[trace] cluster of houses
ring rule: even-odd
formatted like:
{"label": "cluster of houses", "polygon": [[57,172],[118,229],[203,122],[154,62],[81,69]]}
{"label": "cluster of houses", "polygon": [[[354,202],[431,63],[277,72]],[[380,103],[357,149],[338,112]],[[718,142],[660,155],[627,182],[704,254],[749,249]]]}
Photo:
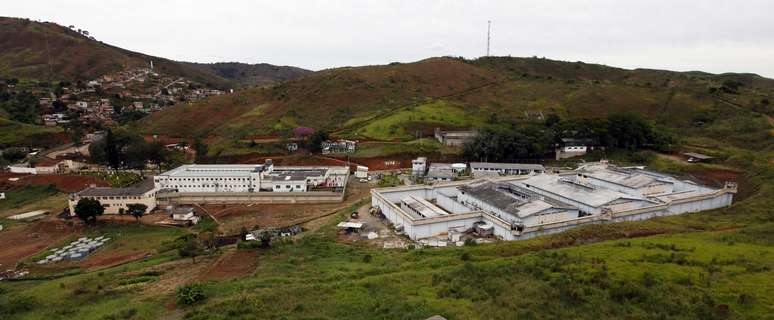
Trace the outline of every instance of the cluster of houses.
{"label": "cluster of houses", "polygon": [[[62,87],[58,96],[53,93],[49,93],[39,99],[39,104],[51,111],[41,116],[43,123],[48,126],[65,125],[72,121],[68,116],[75,113],[82,122],[96,122],[108,124],[115,122],[117,114],[129,111],[137,111],[147,113],[161,111],[167,106],[174,104],[180,101],[194,101],[208,96],[224,94],[223,91],[198,87],[197,83],[181,78],[173,78],[161,75],[148,68],[139,68],[101,76],[100,78],[83,83],[76,83],[66,87]],[[115,96],[124,101],[121,105],[115,105],[107,96]]]}

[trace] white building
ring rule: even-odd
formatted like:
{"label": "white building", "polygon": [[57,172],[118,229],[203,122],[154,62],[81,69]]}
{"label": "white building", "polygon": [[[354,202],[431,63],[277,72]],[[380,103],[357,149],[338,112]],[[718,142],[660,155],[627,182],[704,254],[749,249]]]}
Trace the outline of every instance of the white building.
{"label": "white building", "polygon": [[412,175],[415,176],[424,176],[427,169],[427,158],[425,157],[419,157],[416,159],[412,160]]}
{"label": "white building", "polygon": [[204,165],[200,164],[184,165],[153,177],[156,187],[160,190],[188,193],[259,192],[263,191],[274,192],[306,192],[313,188],[332,188],[343,187],[349,172],[348,167],[275,167],[270,159],[263,164],[223,164]]}
{"label": "white building", "polygon": [[79,192],[71,194],[68,201],[71,216],[75,216],[75,207],[80,199],[87,198],[98,200],[105,209],[104,214],[118,214],[128,211],[128,204],[142,204],[146,205],[149,212],[157,206],[156,195],[157,190],[154,186],[153,179],[146,179],[134,186],[125,188],[99,187],[89,187]]}
{"label": "white building", "polygon": [[545,173],[545,166],[538,164],[530,164],[508,163],[499,163],[477,162],[471,162],[470,165],[471,172],[474,174],[479,173],[495,173],[503,175],[521,175],[539,173]]}
{"label": "white building", "polygon": [[452,230],[464,230],[485,225],[498,238],[506,240],[525,239],[545,234],[563,231],[584,224],[642,220],[658,216],[679,214],[729,206],[737,190],[735,184],[727,183],[723,188],[711,188],[650,171],[634,168],[620,168],[603,162],[583,166],[575,171],[561,174],[542,174],[491,178],[443,183],[430,186],[423,185],[376,189],[372,190],[372,205],[379,208],[388,220],[414,240],[445,235]]}

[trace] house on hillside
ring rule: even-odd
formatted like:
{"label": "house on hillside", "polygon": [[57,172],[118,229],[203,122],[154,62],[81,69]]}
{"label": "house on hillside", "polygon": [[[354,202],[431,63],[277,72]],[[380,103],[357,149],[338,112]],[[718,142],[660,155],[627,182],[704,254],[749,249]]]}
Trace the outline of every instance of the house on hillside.
{"label": "house on hillside", "polygon": [[715,158],[711,156],[698,153],[690,152],[686,152],[682,154],[687,158],[687,161],[692,163],[705,162],[712,162],[716,159]]}
{"label": "house on hillside", "polygon": [[566,138],[562,138],[560,144],[558,144],[555,150],[556,160],[559,160],[579,156],[585,155],[588,151],[593,150],[596,145],[592,139]]}
{"label": "house on hillside", "polygon": [[321,143],[321,150],[322,154],[339,153],[350,153],[355,151],[356,149],[357,142],[350,140],[341,139],[334,141],[325,141]]}
{"label": "house on hillside", "polygon": [[434,134],[436,139],[442,144],[448,146],[459,146],[463,145],[467,141],[473,139],[477,135],[477,131],[444,131],[439,128],[435,128]]}

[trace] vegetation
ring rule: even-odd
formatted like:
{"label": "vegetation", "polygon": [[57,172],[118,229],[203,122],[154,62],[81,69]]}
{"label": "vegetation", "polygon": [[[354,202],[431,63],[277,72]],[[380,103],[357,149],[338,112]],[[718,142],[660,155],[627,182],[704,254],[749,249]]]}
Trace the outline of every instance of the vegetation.
{"label": "vegetation", "polygon": [[669,135],[658,131],[642,118],[632,114],[613,114],[605,118],[585,118],[562,121],[555,115],[548,118],[543,125],[531,123],[523,124],[512,123],[507,129],[500,125],[493,125],[479,130],[478,136],[465,144],[462,151],[466,159],[477,161],[488,161],[517,162],[524,159],[534,159],[541,158],[552,152],[555,147],[562,144],[562,139],[575,139],[595,147],[601,147],[613,152],[618,149],[637,150],[645,148],[660,151],[670,150],[673,140]]}
{"label": "vegetation", "polygon": [[59,193],[59,190],[53,185],[37,185],[31,184],[23,186],[11,188],[3,190],[6,194],[6,198],[0,201],[0,210],[6,210],[14,208],[18,208],[35,203]]}
{"label": "vegetation", "polygon": [[137,203],[135,204],[128,204],[127,207],[127,214],[131,215],[136,218],[138,224],[143,215],[145,215],[147,209],[148,209],[147,205],[143,204]]}
{"label": "vegetation", "polygon": [[106,164],[115,169],[124,168],[129,168],[144,169],[150,163],[160,166],[164,163],[170,162],[171,157],[169,152],[161,143],[156,141],[150,142],[145,141],[140,135],[126,130],[114,130],[108,129],[105,138],[94,143],[89,146],[92,161]]}
{"label": "vegetation", "polygon": [[177,287],[175,295],[176,296],[176,300],[179,305],[192,305],[204,300],[206,297],[204,285],[199,283],[188,284]]}
{"label": "vegetation", "polygon": [[99,200],[94,199],[90,198],[81,198],[77,203],[74,209],[76,216],[82,220],[87,224],[96,224],[97,217],[103,214],[105,209],[102,205]]}

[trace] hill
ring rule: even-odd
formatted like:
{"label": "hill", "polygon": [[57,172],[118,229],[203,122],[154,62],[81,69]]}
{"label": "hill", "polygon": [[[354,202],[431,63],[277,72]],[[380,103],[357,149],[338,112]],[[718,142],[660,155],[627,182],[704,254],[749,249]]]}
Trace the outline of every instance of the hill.
{"label": "hill", "polygon": [[[280,133],[297,126],[307,126],[334,132],[342,136],[394,141],[408,141],[414,139],[418,130],[428,134],[435,127],[475,127],[487,122],[507,123],[538,120],[548,114],[556,114],[563,118],[595,117],[612,113],[633,112],[644,116],[666,130],[679,128],[684,134],[708,135],[720,139],[734,139],[738,142],[762,143],[771,138],[766,132],[770,128],[765,116],[774,114],[774,108],[769,102],[774,94],[774,80],[750,74],[714,74],[643,69],[629,70],[600,65],[532,58],[488,57],[475,60],[451,58],[432,58],[412,63],[329,69],[267,88],[257,88],[184,106],[177,106],[152,115],[140,123],[138,128],[143,132],[182,137],[199,135],[227,139],[240,139],[248,135]],[[746,129],[732,128],[743,123]]]}
{"label": "hill", "polygon": [[156,72],[173,76],[183,77],[212,88],[224,89],[239,86],[252,85],[270,81],[279,81],[294,78],[309,72],[300,68],[262,64],[223,63],[211,64],[203,64],[180,62],[126,50],[99,41],[88,35],[88,31],[67,27],[48,22],[38,22],[24,19],[0,17],[0,78],[22,78],[53,81],[91,80],[103,75],[125,70],[148,67],[152,60]]}
{"label": "hill", "polygon": [[96,40],[81,32],[51,22],[37,22],[23,19],[0,17],[0,77],[30,78],[41,80],[91,80],[103,75],[133,68],[147,67],[152,60],[157,72],[183,77],[214,87],[224,88],[229,85],[229,81],[200,69],[170,60],[146,55],[112,46]]}
{"label": "hill", "polygon": [[252,86],[259,85],[271,82],[283,81],[297,78],[312,73],[312,71],[301,68],[289,66],[278,66],[265,63],[254,64],[250,64],[234,62],[222,62],[218,63],[184,63],[199,68],[218,76],[235,82],[242,86]]}

